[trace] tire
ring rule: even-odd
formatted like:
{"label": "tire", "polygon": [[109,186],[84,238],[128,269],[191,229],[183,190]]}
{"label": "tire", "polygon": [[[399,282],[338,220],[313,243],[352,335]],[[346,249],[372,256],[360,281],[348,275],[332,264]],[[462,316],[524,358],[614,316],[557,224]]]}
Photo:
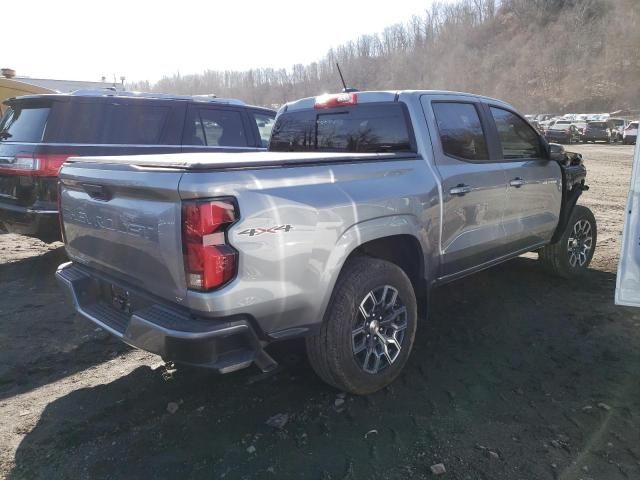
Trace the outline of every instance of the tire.
{"label": "tire", "polygon": [[[365,256],[361,256],[348,260],[338,278],[319,333],[306,339],[306,349],[311,366],[322,380],[340,390],[359,395],[366,395],[381,389],[395,380],[402,370],[410,354],[414,341],[417,322],[417,304],[413,287],[410,280],[401,268],[390,262]],[[386,316],[387,325],[386,329],[382,325]],[[386,356],[382,345],[388,347]],[[387,310],[381,307],[386,302]]]}
{"label": "tire", "polygon": [[563,235],[556,243],[548,245],[539,251],[539,259],[547,270],[556,275],[565,278],[576,278],[583,274],[587,269],[593,257],[597,242],[597,226],[595,218],[590,209],[580,205],[576,205]]}

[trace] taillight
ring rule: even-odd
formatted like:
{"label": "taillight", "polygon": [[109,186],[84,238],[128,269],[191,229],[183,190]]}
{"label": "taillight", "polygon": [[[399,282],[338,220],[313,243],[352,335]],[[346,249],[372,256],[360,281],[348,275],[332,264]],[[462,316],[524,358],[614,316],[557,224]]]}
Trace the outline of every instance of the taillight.
{"label": "taillight", "polygon": [[194,290],[205,291],[222,286],[235,276],[237,269],[237,251],[227,244],[226,231],[237,219],[237,208],[234,200],[230,198],[220,198],[211,200],[182,202],[182,228],[184,263],[187,287]]}
{"label": "taillight", "polygon": [[322,109],[339,107],[346,106],[352,106],[357,104],[357,93],[341,93],[339,94],[327,94],[316,97],[314,107],[317,109]]}
{"label": "taillight", "polygon": [[9,163],[0,165],[0,172],[7,174],[41,176],[57,176],[62,165],[72,155],[68,154],[35,154],[29,155],[19,154]]}

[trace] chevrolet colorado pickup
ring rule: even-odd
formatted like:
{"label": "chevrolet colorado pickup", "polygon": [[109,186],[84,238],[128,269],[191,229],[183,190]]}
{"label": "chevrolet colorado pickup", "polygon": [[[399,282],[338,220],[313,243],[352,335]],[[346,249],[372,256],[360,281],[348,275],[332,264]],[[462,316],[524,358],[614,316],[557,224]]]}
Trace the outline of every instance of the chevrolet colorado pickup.
{"label": "chevrolet colorado pickup", "polygon": [[418,302],[428,306],[432,288],[534,250],[550,270],[567,278],[580,274],[589,266],[596,244],[596,224],[592,212],[576,203],[585,186],[586,170],[579,155],[566,153],[561,146],[548,144],[511,106],[498,100],[466,94],[435,91],[353,92],[302,99],[280,108],[267,152],[70,158],[60,173],[61,216],[67,253],[71,261],[60,266],[56,277],[66,287],[78,312],[130,345],[155,353],[170,361],[209,367],[223,373],[255,364],[266,371],[276,365],[264,348],[273,341],[304,336],[310,363],[319,376],[332,386],[361,395],[383,388],[397,377],[411,352],[418,323]]}

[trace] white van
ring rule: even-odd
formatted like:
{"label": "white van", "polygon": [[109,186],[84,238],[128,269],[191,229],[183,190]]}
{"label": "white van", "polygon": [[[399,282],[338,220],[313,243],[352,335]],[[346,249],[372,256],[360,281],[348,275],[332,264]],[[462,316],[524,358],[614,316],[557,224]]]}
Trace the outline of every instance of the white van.
{"label": "white van", "polygon": [[623,230],[622,245],[618,267],[615,297],[615,304],[640,307],[640,252],[638,241],[640,237],[640,150],[636,144],[633,162],[631,181],[625,213],[625,218]]}

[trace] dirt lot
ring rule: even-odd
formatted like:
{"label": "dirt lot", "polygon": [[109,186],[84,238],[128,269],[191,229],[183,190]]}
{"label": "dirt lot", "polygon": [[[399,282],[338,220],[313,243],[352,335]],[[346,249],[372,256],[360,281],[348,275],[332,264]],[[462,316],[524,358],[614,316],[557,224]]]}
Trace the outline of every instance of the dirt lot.
{"label": "dirt lot", "polygon": [[[342,396],[318,381],[308,365],[300,342],[284,343],[271,351],[283,366],[278,373],[266,376],[253,369],[222,377],[194,370],[167,370],[157,357],[127,348],[72,313],[51,274],[65,258],[61,248],[9,235],[0,235],[0,278],[3,296],[0,302],[0,478],[235,478],[298,479],[431,478],[430,465],[444,463],[448,479],[639,479],[640,471],[640,311],[613,306],[615,275],[631,161],[632,146],[576,146],[586,156],[591,188],[581,201],[594,209],[599,225],[599,244],[590,273],[578,282],[566,282],[545,275],[532,257],[524,257],[435,291],[429,320],[420,325],[414,353],[403,376],[390,388],[366,398]],[[281,430],[265,424],[275,414],[287,414],[286,423]]]}

